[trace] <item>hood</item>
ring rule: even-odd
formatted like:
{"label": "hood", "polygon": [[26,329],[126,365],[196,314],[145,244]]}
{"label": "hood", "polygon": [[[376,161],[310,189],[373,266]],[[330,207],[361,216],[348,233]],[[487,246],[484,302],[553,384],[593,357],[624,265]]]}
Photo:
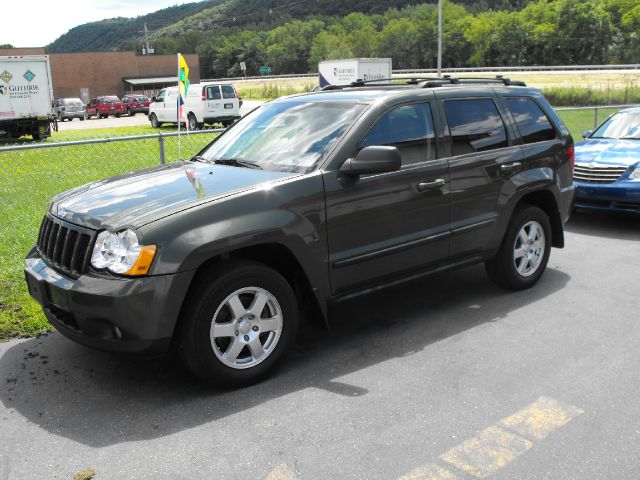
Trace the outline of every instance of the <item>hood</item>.
{"label": "hood", "polygon": [[640,162],[640,140],[597,139],[590,139],[588,138],[575,144],[575,161],[577,164],[584,163],[592,163],[630,166],[636,163]]}
{"label": "hood", "polygon": [[135,228],[168,215],[253,188],[262,184],[294,176],[299,174],[288,172],[281,172],[195,162],[179,162],[170,165],[157,167],[123,175],[81,186],[54,197],[51,208],[53,214],[69,222],[95,229],[105,228],[116,229],[129,227]]}

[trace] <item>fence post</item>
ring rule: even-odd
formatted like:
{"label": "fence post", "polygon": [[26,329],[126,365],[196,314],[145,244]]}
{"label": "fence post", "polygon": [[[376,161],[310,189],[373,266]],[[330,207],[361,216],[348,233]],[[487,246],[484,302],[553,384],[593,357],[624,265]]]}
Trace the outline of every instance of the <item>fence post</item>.
{"label": "fence post", "polygon": [[160,133],[158,137],[159,147],[160,158],[160,162],[161,164],[165,164],[165,154],[164,143],[164,139],[161,133]]}
{"label": "fence post", "polygon": [[597,127],[598,125],[598,108],[596,107],[594,107],[594,131]]}

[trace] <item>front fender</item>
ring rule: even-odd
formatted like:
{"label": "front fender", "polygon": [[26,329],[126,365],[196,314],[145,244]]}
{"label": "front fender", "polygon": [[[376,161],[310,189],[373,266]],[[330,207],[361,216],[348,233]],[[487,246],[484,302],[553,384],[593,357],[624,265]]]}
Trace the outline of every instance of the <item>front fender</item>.
{"label": "front fender", "polygon": [[234,195],[174,214],[141,227],[138,232],[144,243],[158,245],[158,251],[151,271],[151,275],[162,275],[195,270],[210,259],[242,249],[265,244],[277,244],[288,249],[296,258],[317,295],[323,299],[330,295],[330,288],[327,263],[328,253],[326,237],[324,193],[321,177],[314,173],[280,183],[267,190],[260,188]]}

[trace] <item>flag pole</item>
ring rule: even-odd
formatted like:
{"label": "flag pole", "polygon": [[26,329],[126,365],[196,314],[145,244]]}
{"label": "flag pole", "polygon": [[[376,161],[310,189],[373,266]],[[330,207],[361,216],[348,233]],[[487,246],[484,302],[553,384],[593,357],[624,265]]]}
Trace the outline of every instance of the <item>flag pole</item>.
{"label": "flag pole", "polygon": [[180,52],[177,55],[177,62],[178,84],[178,88],[177,105],[177,110],[176,115],[177,113],[178,137],[178,160],[181,160],[181,139],[180,132],[181,126],[180,121],[181,123],[181,117],[180,113],[181,107],[180,103],[181,99],[180,84]]}

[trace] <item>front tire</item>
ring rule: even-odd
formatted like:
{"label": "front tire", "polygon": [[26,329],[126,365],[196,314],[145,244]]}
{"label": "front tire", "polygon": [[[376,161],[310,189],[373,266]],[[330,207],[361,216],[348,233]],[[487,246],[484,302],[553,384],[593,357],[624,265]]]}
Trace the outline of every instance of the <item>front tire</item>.
{"label": "front tire", "polygon": [[213,268],[201,276],[186,301],[186,308],[183,314],[178,349],[184,362],[191,371],[209,383],[235,387],[249,385],[263,379],[274,367],[293,343],[298,329],[299,319],[297,299],[289,283],[276,271],[260,263],[247,261],[228,261]]}
{"label": "front tire", "polygon": [[551,244],[551,227],[548,215],[539,207],[528,205],[524,205],[517,208],[513,215],[506,232],[501,246],[495,257],[485,262],[486,271],[491,280],[503,288],[511,290],[522,290],[532,287],[543,274],[549,259]]}
{"label": "front tire", "polygon": [[152,128],[159,128],[161,125],[161,123],[159,122],[157,117],[155,113],[152,113],[149,118],[151,123]]}

